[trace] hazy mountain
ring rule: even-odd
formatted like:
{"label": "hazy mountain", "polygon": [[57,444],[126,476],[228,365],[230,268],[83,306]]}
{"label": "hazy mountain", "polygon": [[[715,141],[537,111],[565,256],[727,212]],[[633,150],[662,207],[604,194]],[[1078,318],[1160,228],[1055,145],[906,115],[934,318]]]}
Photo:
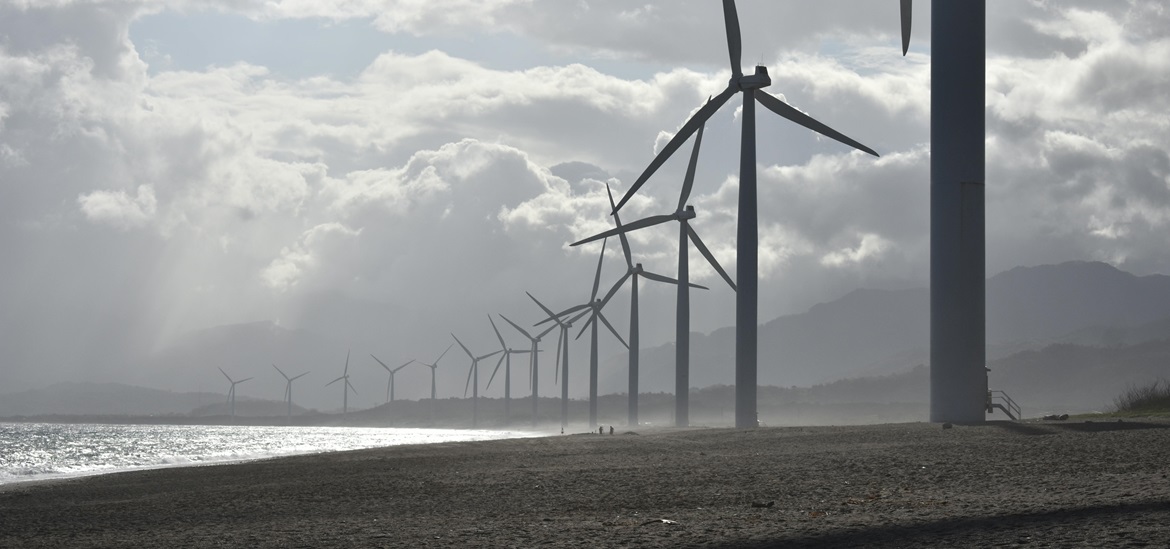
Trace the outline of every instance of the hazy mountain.
{"label": "hazy mountain", "polygon": [[199,407],[224,401],[225,395],[201,392],[176,392],[112,383],[65,382],[52,385],[45,388],[0,395],[0,416],[55,414],[98,415],[184,415]]}
{"label": "hazy mountain", "polygon": [[[988,360],[1064,340],[1093,345],[1115,345],[1121,342],[1133,343],[1170,336],[1170,277],[1162,275],[1136,276],[1103,263],[1071,262],[1058,265],[1015,268],[987,279]],[[928,361],[929,335],[929,289],[922,288],[895,291],[858,289],[834,301],[817,305],[803,313],[780,317],[761,325],[759,335],[759,381],[761,385],[806,386],[852,377],[897,372]],[[722,382],[728,370],[734,370],[734,328],[728,327],[706,335],[692,334],[691,385],[695,388]],[[641,350],[642,386],[646,391],[673,391],[674,345]],[[607,373],[606,387],[622,387],[628,358],[624,354],[608,357],[602,370]]]}

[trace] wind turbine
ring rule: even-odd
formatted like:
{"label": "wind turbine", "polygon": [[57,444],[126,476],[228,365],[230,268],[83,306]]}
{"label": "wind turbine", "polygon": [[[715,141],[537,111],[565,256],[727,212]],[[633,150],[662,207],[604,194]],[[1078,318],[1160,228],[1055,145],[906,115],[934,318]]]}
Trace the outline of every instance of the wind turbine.
{"label": "wind turbine", "polygon": [[530,381],[532,392],[532,423],[534,427],[537,425],[538,417],[538,373],[539,343],[542,337],[552,330],[556,326],[552,326],[535,336],[532,335],[517,324],[501,314],[500,316],[522,334],[531,341],[530,360]]}
{"label": "wind turbine", "polygon": [[[941,1],[932,0],[930,167],[931,206],[930,329],[930,420],[934,422],[980,422],[986,419],[985,401],[988,387],[986,363],[985,164],[986,0]],[[900,0],[903,55],[909,45],[912,0]]]}
{"label": "wind turbine", "polygon": [[231,404],[231,416],[235,418],[235,386],[253,378],[251,377],[236,381],[234,380],[220,368],[218,368],[225,377],[227,378],[231,385],[228,394],[228,400]]}
{"label": "wind turbine", "polygon": [[[628,425],[638,425],[638,391],[640,350],[639,345],[639,321],[638,280],[639,276],[655,281],[678,285],[678,280],[644,270],[641,263],[635,264],[632,259],[626,232],[630,230],[623,226],[615,207],[611,190],[607,183],[607,191],[616,228],[571,244],[575,246],[611,236],[615,234],[619,236],[628,271],[613,285],[607,295],[606,300],[628,280],[631,282],[630,335],[628,356],[629,360]],[[685,402],[688,396],[688,383],[684,383],[681,388],[676,386],[676,403],[681,399]],[[685,426],[687,419],[685,415],[677,421],[680,426]],[[707,287],[687,283],[684,284],[707,290]],[[679,294],[687,291],[680,287]],[[676,378],[679,372],[676,368]]]}
{"label": "wind turbine", "polygon": [[562,429],[567,426],[568,410],[568,388],[569,340],[568,331],[577,320],[590,312],[588,310],[582,311],[575,316],[567,320],[563,320],[530,293],[525,293],[553,320],[560,329],[558,339],[557,362],[558,368],[554,368],[554,383],[557,379],[557,375],[565,380],[561,387],[562,391],[561,400],[561,425]]}
{"label": "wind turbine", "polygon": [[756,102],[780,116],[816,132],[875,156],[876,152],[805,114],[761,89],[772,84],[766,67],[757,65],[753,75],[743,75],[741,68],[741,35],[734,0],[722,0],[732,76],[726,89],[710,100],[689,119],[654,159],[625,194],[615,210],[621,208],[674,152],[735,94],[743,93],[737,241],[736,346],[736,425],[739,429],[758,426],[757,409],[758,257],[758,236],[755,110]]}
{"label": "wind turbine", "polygon": [[[589,404],[590,426],[596,428],[597,414],[598,353],[598,319],[603,322],[613,335],[629,350],[629,346],[604,316],[601,311],[615,292],[612,291],[606,295],[604,299],[598,299],[597,295],[599,288],[601,271],[607,240],[603,240],[603,244],[598,263],[589,303],[578,305],[557,313],[557,317],[564,316],[585,309],[589,314],[589,318],[576,337],[580,338],[586,328],[592,326],[591,337]],[[543,323],[553,319],[546,319]]]}
{"label": "wind turbine", "polygon": [[331,381],[325,385],[326,387],[338,381],[345,381],[342,385],[343,389],[343,415],[347,414],[348,410],[348,393],[351,389],[356,396],[356,390],[349,381],[348,370],[348,364],[351,351],[347,350],[347,355],[343,375]]}
{"label": "wind turbine", "polygon": [[438,364],[443,357],[454,345],[452,342],[432,363],[425,363],[421,362],[419,363],[431,369],[431,401],[436,400],[436,375]]}
{"label": "wind turbine", "polygon": [[[689,282],[689,255],[688,238],[708,262],[735,291],[736,286],[688,222],[696,216],[693,206],[687,204],[693,185],[698,155],[705,126],[699,125],[677,208],[674,213],[654,216],[623,225],[614,213],[618,227],[572,244],[573,246],[620,234],[624,248],[628,248],[625,233],[673,221],[679,222],[679,241],[676,318],[676,369],[675,410],[676,426],[684,427],[689,425],[689,357],[690,311],[689,288],[694,285]],[[637,345],[633,329],[631,335],[631,354],[636,353]],[[632,312],[632,326],[636,326],[636,318]],[[635,367],[635,360],[631,358],[631,368]]]}
{"label": "wind turbine", "polygon": [[389,373],[389,378],[387,388],[386,402],[392,402],[394,399],[394,392],[395,374],[407,366],[415,362],[414,358],[396,368],[392,369],[375,356],[371,354],[370,356]]}
{"label": "wind turbine", "polygon": [[308,373],[306,372],[290,378],[287,374],[286,374],[274,364],[271,365],[282,375],[286,381],[286,385],[284,397],[286,401],[288,409],[287,415],[291,419],[292,407],[292,394],[291,390],[292,382]]}
{"label": "wind turbine", "polygon": [[505,364],[505,377],[504,381],[505,389],[505,410],[504,414],[506,423],[510,421],[510,402],[511,398],[510,393],[511,382],[510,367],[510,357],[514,354],[522,354],[531,353],[531,350],[523,350],[513,349],[508,346],[502,337],[490,315],[487,316],[500,343],[503,354],[494,369],[487,385],[489,388],[501,365]]}
{"label": "wind turbine", "polygon": [[452,332],[452,336],[469,357],[471,360],[471,365],[469,370],[467,383],[465,385],[465,390],[464,397],[466,397],[467,389],[467,385],[472,383],[474,376],[474,384],[472,385],[473,397],[473,427],[478,426],[478,365],[479,361],[490,357],[501,352],[497,351],[476,357]]}

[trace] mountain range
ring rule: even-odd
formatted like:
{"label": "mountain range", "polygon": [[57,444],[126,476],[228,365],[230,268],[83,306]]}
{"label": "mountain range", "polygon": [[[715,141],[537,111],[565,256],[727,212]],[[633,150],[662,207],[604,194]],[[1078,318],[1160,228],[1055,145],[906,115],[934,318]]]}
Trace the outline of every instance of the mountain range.
{"label": "mountain range", "polygon": [[[1136,276],[1101,262],[1072,262],[1053,265],[1015,268],[987,279],[988,364],[993,387],[1008,390],[1028,407],[1102,408],[1127,384],[1170,375],[1170,276],[1159,275]],[[925,402],[929,356],[929,289],[918,288],[898,290],[859,289],[799,314],[778,317],[760,326],[760,385],[802,389],[784,395],[813,395],[822,403],[863,398],[871,402]],[[51,399],[34,391],[0,396],[0,415],[43,413],[189,413],[193,408],[223,402],[227,383],[214,368],[220,365],[237,379],[254,375],[258,379],[239,386],[240,393],[280,401],[284,382],[268,364],[281,365],[290,376],[311,369],[313,373],[293,386],[295,403],[329,412],[340,405],[340,391],[323,384],[341,373],[345,344],[315,328],[291,328],[266,321],[209,328],[193,333],[143,359],[130,382],[145,386],[195,389],[193,400],[168,390],[145,394],[135,406],[107,391],[60,384],[53,390],[65,396]],[[734,367],[734,328],[726,327],[707,334],[692,333],[691,385],[698,388],[731,384]],[[641,391],[673,393],[674,347],[669,344],[641,349]],[[383,380],[376,384],[357,382],[358,395],[350,395],[350,408],[368,408],[384,402],[385,374],[364,352],[355,350],[350,363],[351,374]],[[622,353],[602,357],[601,393],[624,393],[628,357]],[[414,365],[399,374],[399,397],[417,398],[419,389],[429,385],[429,371]],[[549,381],[554,340],[549,337],[541,363],[542,381]],[[464,375],[466,360],[455,347],[443,365]],[[514,367],[514,396],[525,396],[523,358]],[[63,408],[50,410],[38,401],[69,403]],[[440,383],[440,399],[449,396],[452,389]],[[576,372],[584,360],[580,354],[572,360]],[[579,354],[584,347],[579,341],[573,348]],[[149,403],[168,402],[169,408]]]}

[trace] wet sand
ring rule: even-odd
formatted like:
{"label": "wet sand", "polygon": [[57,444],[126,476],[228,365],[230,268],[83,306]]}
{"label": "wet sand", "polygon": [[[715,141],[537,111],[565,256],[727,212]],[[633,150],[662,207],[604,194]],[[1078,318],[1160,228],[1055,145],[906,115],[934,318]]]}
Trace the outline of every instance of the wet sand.
{"label": "wet sand", "polygon": [[584,434],[483,442],[409,446],[285,458],[238,464],[139,471],[33,485],[19,485],[0,492],[0,547],[688,547],[936,547],[945,546],[1116,547],[1170,547],[1170,422],[1129,420],[1124,422],[996,423],[947,429],[935,424],[898,424],[845,427],[671,430],[610,435]]}

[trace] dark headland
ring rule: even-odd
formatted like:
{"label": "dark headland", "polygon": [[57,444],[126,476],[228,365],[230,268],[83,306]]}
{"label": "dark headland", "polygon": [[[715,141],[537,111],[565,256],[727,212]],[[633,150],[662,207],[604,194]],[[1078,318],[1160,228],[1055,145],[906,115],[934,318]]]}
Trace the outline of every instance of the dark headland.
{"label": "dark headland", "polygon": [[630,431],[619,427],[614,435],[574,434],[542,438],[410,446],[293,457],[238,464],[139,471],[32,485],[12,485],[0,492],[0,547],[527,547],[531,546],[678,547],[921,547],[962,546],[1117,547],[1170,545],[1169,420],[1130,420],[1000,423],[949,428],[921,423],[836,427]]}

